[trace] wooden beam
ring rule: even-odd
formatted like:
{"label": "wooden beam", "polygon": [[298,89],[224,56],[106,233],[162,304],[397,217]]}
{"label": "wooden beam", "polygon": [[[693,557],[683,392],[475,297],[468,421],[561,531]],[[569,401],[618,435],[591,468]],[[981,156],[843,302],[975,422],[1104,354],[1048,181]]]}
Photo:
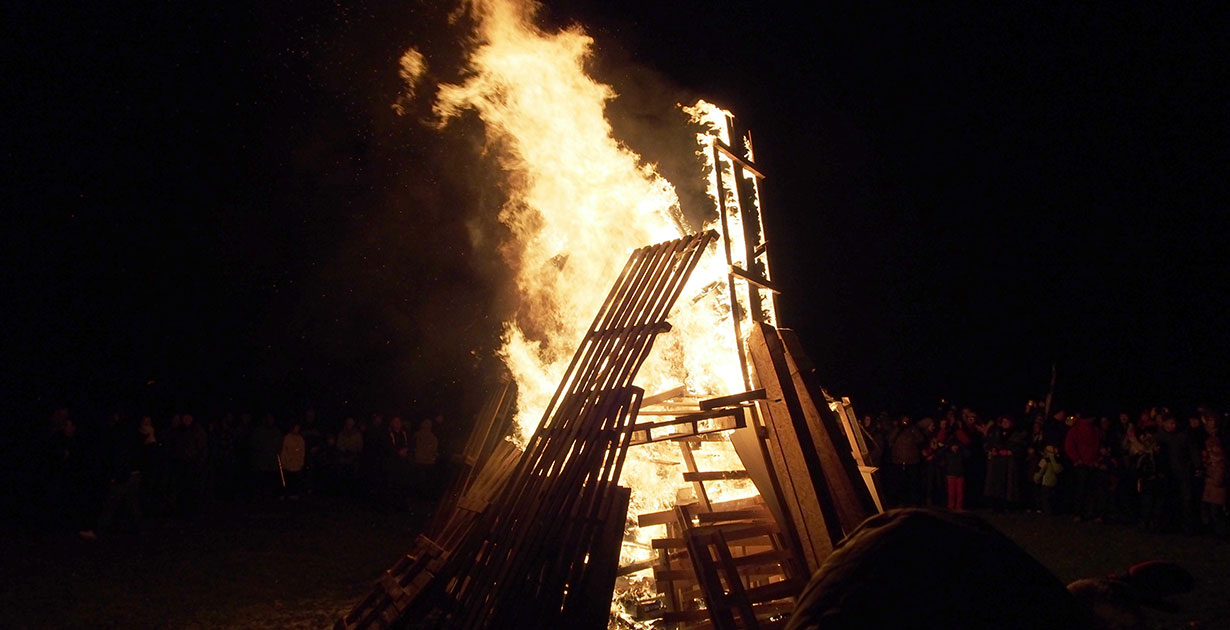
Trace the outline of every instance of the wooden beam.
{"label": "wooden beam", "polygon": [[661,403],[684,395],[687,391],[685,386],[679,386],[644,398],[642,402],[642,407],[647,407]]}
{"label": "wooden beam", "polygon": [[763,289],[776,293],[781,293],[780,288],[774,283],[757,275],[752,273],[737,266],[731,264],[729,272],[733,275],[743,279],[752,284]]}
{"label": "wooden beam", "polygon": [[735,162],[742,168],[750,172],[760,179],[766,179],[766,176],[759,171],[752,163],[736,153],[731,147],[719,140],[715,140],[715,145],[722,153],[726,155]]}
{"label": "wooden beam", "polygon": [[717,471],[685,472],[683,475],[684,480],[690,482],[695,482],[746,479],[749,477],[746,470],[741,470],[737,471]]}
{"label": "wooden beam", "polygon": [[810,360],[806,355],[796,334],[792,330],[784,329],[778,332],[784,346],[787,365],[807,423],[815,451],[819,454],[823,481],[828,487],[837,509],[843,534],[851,531],[867,518],[878,511],[854,459],[850,440],[843,429],[840,421],[827,402],[818,383]]}
{"label": "wooden beam", "polygon": [[768,433],[767,443],[770,447],[770,457],[783,491],[783,500],[790,519],[782,525],[792,530],[809,573],[816,571],[841,537],[840,521],[827,487],[822,481],[823,470],[789,371],[781,341],[775,328],[765,323],[755,323],[749,342],[749,350],[760,386],[766,390],[768,400],[760,401]]}
{"label": "wooden beam", "polygon": [[699,407],[703,410],[711,410],[736,405],[740,403],[757,400],[764,398],[765,393],[765,389],[757,389],[751,391],[703,400],[699,401]]}

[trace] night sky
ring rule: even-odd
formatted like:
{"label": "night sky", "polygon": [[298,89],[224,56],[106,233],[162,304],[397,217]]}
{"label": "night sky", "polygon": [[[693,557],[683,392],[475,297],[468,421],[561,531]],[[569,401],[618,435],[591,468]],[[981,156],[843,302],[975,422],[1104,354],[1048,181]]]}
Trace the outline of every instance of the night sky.
{"label": "night sky", "polygon": [[[853,397],[857,409],[930,411],[941,396],[998,413],[1045,395],[1052,362],[1058,363],[1058,403],[1100,413],[1158,403],[1180,408],[1227,402],[1227,172],[1227,23],[1212,5],[1144,5],[924,8],[863,3],[852,9],[817,4],[803,13],[739,2],[556,2],[542,12],[545,25],[583,24],[596,40],[593,72],[622,94],[610,107],[630,146],[652,157],[658,147],[636,145],[644,131],[671,119],[671,105],[703,97],[731,109],[755,137],[776,280],[784,287],[781,319],[799,332],[830,391]],[[401,88],[396,59],[412,44],[429,53],[437,80],[456,79],[457,31],[433,2],[183,3],[97,8],[22,3],[6,10],[4,234],[0,245],[6,422],[42,419],[54,405],[67,404],[81,413],[251,410],[291,413],[312,405],[328,414],[471,412],[497,370],[491,354],[512,299],[497,255],[469,243],[466,220],[488,220],[499,203],[499,177],[480,156],[481,133],[466,120],[441,132],[391,109]]]}

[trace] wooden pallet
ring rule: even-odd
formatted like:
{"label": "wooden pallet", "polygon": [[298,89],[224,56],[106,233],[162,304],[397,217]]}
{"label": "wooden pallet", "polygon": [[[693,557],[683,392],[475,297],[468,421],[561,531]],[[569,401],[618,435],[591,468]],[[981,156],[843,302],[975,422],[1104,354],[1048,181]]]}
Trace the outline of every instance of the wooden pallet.
{"label": "wooden pallet", "polygon": [[503,483],[491,482],[494,493],[481,504],[461,497],[456,512],[434,541],[441,551],[424,563],[417,554],[390,582],[402,590],[389,597],[389,584],[378,585],[368,608],[383,608],[376,613],[347,615],[338,625],[348,629],[416,626],[460,628],[552,627],[606,628],[629,492],[617,484],[644,392],[631,384],[658,335],[670,329],[666,319],[699,259],[717,235],[709,232],[635,250],[588,330],[528,445]]}

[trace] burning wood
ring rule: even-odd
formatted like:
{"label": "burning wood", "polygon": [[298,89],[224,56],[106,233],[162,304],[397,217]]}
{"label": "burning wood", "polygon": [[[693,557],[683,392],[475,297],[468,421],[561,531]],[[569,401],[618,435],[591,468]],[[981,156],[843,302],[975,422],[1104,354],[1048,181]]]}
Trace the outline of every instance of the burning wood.
{"label": "burning wood", "polygon": [[[760,182],[749,135],[737,133],[732,115],[704,101],[682,109],[705,130],[697,136],[697,155],[706,168],[711,207],[690,209],[707,232],[650,247],[641,244],[677,237],[690,224],[671,185],[611,133],[604,105],[615,93],[584,72],[591,41],[579,28],[548,34],[534,25],[532,4],[506,0],[485,0],[467,5],[476,28],[461,82],[438,86],[434,110],[443,125],[468,110],[477,114],[511,184],[500,218],[513,235],[505,253],[524,303],[507,325],[500,353],[517,387],[510,443],[466,450],[464,474],[428,533],[337,628],[382,628],[409,622],[428,627],[605,627],[754,628],[775,623],[792,610],[794,597],[835,539],[876,508],[850,438],[811,375],[806,360],[777,326],[775,284],[761,218]],[[636,249],[605,301],[594,279],[615,276],[624,253]],[[471,441],[489,445],[498,402]],[[588,329],[583,318],[596,310],[599,314]]]}

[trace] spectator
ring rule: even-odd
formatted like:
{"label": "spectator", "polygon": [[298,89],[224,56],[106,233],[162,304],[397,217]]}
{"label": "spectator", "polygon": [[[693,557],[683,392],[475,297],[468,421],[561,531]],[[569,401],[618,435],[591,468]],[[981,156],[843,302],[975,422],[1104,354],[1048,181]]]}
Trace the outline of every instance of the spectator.
{"label": "spectator", "polygon": [[947,509],[952,510],[964,510],[965,470],[965,463],[968,456],[968,449],[959,442],[954,440],[946,445],[946,449],[944,453],[944,463],[946,479],[946,485]]}
{"label": "spectator", "polygon": [[867,445],[868,450],[867,457],[867,465],[872,466],[882,466],[883,446],[882,437],[879,433],[878,428],[871,415],[864,415],[861,420],[860,423]]}
{"label": "spectator", "polygon": [[1225,443],[1220,424],[1216,415],[1204,415],[1203,422],[1206,436],[1203,453],[1204,475],[1204,486],[1202,494],[1201,517],[1206,528],[1222,538],[1227,534],[1226,502],[1227,463]]}
{"label": "spectator", "polygon": [[1178,529],[1185,534],[1193,534],[1195,529],[1194,507],[1193,502],[1196,472],[1200,456],[1200,445],[1192,445],[1190,432],[1179,430],[1176,418],[1168,413],[1162,416],[1162,431],[1156,435],[1161,449],[1158,460],[1160,476],[1164,484],[1162,496],[1165,503],[1161,512],[1165,521],[1162,525],[1163,529],[1167,529],[1174,525],[1174,520],[1178,518]]}
{"label": "spectator", "polygon": [[1096,474],[1099,457],[1099,449],[1102,439],[1101,432],[1091,418],[1082,414],[1074,419],[1064,439],[1064,452],[1074,468],[1075,474],[1074,494],[1075,522],[1090,518],[1095,508],[1097,478]]}
{"label": "spectator", "polygon": [[253,475],[253,499],[269,498],[281,484],[279,476],[278,461],[282,447],[283,436],[276,426],[274,418],[271,414],[267,414],[259,425],[252,430],[249,442],[250,465]]}
{"label": "spectator", "polygon": [[343,427],[336,437],[335,443],[339,480],[343,489],[350,491],[354,491],[359,475],[359,466],[360,458],[364,449],[364,438],[362,432],[357,428],[355,419],[351,416],[344,419]]}
{"label": "spectator", "polygon": [[1054,491],[1058,484],[1059,475],[1063,472],[1063,466],[1060,462],[1058,451],[1054,445],[1045,445],[1042,457],[1037,464],[1038,469],[1033,478],[1038,487],[1037,502],[1037,510],[1051,516],[1054,512]]}
{"label": "spectator", "polygon": [[383,473],[388,437],[388,431],[384,424],[384,417],[380,414],[372,414],[363,436],[364,449],[361,454],[359,462],[360,474],[367,487],[369,497],[375,500],[379,499],[381,492],[385,485]]}
{"label": "spectator", "polygon": [[985,445],[987,460],[987,472],[985,482],[984,493],[995,512],[1000,512],[1021,501],[1021,484],[1020,480],[1021,468],[1028,439],[1024,431],[1016,427],[1012,417],[1008,415],[1002,415],[997,424],[989,429]]}
{"label": "spectator", "polygon": [[926,443],[923,435],[913,423],[909,415],[902,415],[888,438],[894,481],[893,486],[895,503],[899,505],[919,505],[922,501],[923,466],[922,447]]}
{"label": "spectator", "polygon": [[402,418],[395,416],[390,419],[388,429],[382,444],[386,499],[386,506],[396,509],[404,509],[413,480],[413,470],[408,433],[404,429]]}
{"label": "spectator", "polygon": [[181,426],[172,432],[173,439],[171,450],[173,481],[176,512],[182,516],[194,516],[200,508],[205,488],[206,460],[208,453],[208,439],[204,430],[191,414],[183,414],[181,418]]}
{"label": "spectator", "polygon": [[432,420],[424,419],[415,433],[414,438],[414,465],[416,473],[416,485],[422,497],[435,497],[435,492],[433,478],[431,474],[437,463],[438,455],[438,440],[432,431]]}
{"label": "spectator", "polygon": [[302,489],[304,470],[307,450],[300,423],[294,423],[290,431],[283,438],[279,456],[279,461],[285,481],[285,490],[284,495],[293,500],[297,500]]}
{"label": "spectator", "polygon": [[106,487],[102,510],[95,526],[79,532],[79,537],[94,541],[99,533],[108,531],[118,508],[122,505],[126,507],[135,529],[139,530],[142,522],[141,493],[141,472],[137,450],[144,438],[131,424],[115,414],[112,418],[103,441],[103,472],[106,479]]}
{"label": "spectator", "polygon": [[1141,452],[1134,463],[1140,504],[1141,524],[1148,532],[1159,532],[1163,523],[1162,511],[1164,503],[1162,497],[1164,481],[1159,463],[1160,447],[1157,441],[1155,428],[1147,428],[1139,431],[1139,441],[1141,445]]}

